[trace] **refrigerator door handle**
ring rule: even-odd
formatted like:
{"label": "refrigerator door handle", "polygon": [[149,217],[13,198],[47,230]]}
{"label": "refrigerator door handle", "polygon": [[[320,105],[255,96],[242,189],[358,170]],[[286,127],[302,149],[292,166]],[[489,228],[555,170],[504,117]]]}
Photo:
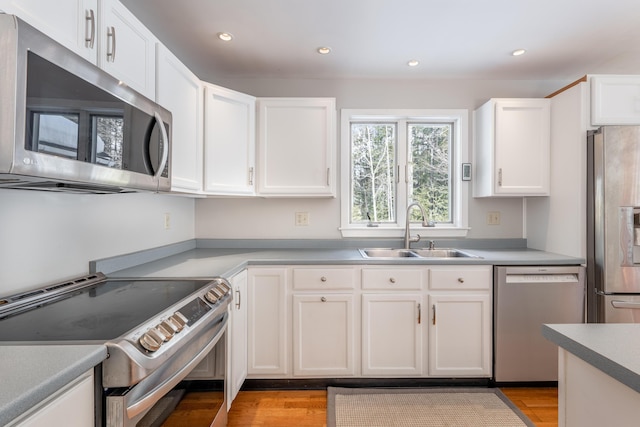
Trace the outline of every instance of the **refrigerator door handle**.
{"label": "refrigerator door handle", "polygon": [[636,302],[622,301],[613,300],[612,302],[611,300],[611,304],[614,308],[625,309],[640,309],[640,302]]}

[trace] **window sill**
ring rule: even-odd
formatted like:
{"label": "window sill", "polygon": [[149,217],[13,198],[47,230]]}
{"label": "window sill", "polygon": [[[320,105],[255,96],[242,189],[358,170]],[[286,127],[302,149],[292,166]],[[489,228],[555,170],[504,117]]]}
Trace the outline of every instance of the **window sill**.
{"label": "window sill", "polygon": [[[361,237],[384,238],[403,238],[405,234],[405,229],[396,227],[353,227],[351,228],[339,228],[343,237]],[[449,237],[464,238],[468,235],[469,228],[455,227],[411,227],[411,235],[420,234],[421,238],[444,238]]]}

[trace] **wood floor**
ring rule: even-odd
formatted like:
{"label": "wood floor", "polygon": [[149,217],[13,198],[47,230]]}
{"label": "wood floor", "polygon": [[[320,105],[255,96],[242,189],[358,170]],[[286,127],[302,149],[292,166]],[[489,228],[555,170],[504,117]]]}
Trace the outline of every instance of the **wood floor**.
{"label": "wood floor", "polygon": [[[308,427],[316,427],[326,426],[326,390],[311,390],[309,391],[241,391],[236,398],[229,413],[228,427],[245,427],[256,426],[279,427],[293,426]],[[504,394],[538,427],[557,427],[557,388],[501,388]]]}

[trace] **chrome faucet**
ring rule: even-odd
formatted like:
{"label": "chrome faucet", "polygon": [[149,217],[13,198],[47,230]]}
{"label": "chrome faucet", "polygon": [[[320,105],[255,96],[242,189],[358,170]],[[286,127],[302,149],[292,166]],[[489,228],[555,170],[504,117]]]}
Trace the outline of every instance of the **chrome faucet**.
{"label": "chrome faucet", "polygon": [[410,237],[410,212],[413,207],[417,207],[420,209],[422,217],[422,227],[434,227],[433,222],[427,221],[424,209],[419,203],[413,202],[408,206],[406,214],[405,236],[404,239],[404,249],[410,249],[410,243],[420,241],[420,235],[418,234],[414,237]]}

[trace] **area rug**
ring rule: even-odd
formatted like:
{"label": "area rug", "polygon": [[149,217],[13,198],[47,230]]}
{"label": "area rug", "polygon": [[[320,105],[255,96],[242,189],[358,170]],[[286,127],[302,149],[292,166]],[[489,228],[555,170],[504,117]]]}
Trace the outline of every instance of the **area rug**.
{"label": "area rug", "polygon": [[534,425],[500,390],[492,388],[353,388],[328,387],[327,406],[327,427],[446,427],[534,427]]}

